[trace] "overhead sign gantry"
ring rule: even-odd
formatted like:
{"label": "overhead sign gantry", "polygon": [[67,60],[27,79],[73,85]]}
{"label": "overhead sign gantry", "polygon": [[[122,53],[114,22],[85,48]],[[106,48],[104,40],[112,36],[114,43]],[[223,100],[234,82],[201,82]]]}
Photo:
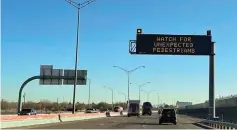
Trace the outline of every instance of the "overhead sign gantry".
{"label": "overhead sign gantry", "polygon": [[137,29],[136,38],[136,40],[130,40],[129,43],[129,50],[130,54],[141,55],[184,55],[209,56],[209,117],[212,118],[216,118],[215,115],[214,87],[214,58],[215,54],[214,49],[214,43],[212,40],[211,30],[207,31],[206,35],[184,35],[162,34],[143,34],[142,29]]}

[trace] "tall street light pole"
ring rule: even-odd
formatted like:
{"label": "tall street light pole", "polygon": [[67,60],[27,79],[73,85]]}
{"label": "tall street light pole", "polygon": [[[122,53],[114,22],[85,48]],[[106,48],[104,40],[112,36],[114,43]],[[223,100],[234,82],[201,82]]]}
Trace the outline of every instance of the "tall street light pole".
{"label": "tall street light pole", "polygon": [[88,104],[88,108],[90,108],[90,96],[91,98],[90,94],[91,96],[90,91],[91,91],[90,87],[91,83],[91,79],[89,78],[86,79],[89,81],[89,91]]}
{"label": "tall street light pole", "polygon": [[147,103],[149,100],[150,93],[154,91],[154,90],[147,92],[149,91],[141,90],[142,91],[146,93],[147,95]]}
{"label": "tall street light pole", "polygon": [[160,97],[159,93],[157,94],[158,98],[157,96],[158,102],[158,109],[160,106]]}
{"label": "tall street light pole", "polygon": [[125,105],[126,103],[126,94],[121,92],[119,92],[120,94],[124,95],[125,99]]}
{"label": "tall street light pole", "polygon": [[112,94],[112,110],[114,108],[113,97],[113,92],[114,90],[112,88],[104,86],[104,88],[106,88],[110,90],[111,90]]}
{"label": "tall street light pole", "polygon": [[79,30],[80,14],[80,9],[90,4],[96,0],[88,0],[86,1],[81,3],[77,3],[71,0],[66,0],[68,3],[77,8],[78,13],[77,18],[77,29],[76,44],[76,50],[75,65],[75,77],[74,81],[73,96],[73,107],[72,114],[76,113],[75,112],[75,97],[76,93],[77,77],[77,70],[78,54],[78,50],[79,34]]}
{"label": "tall street light pole", "polygon": [[140,96],[141,88],[141,87],[146,85],[150,83],[151,82],[146,82],[140,85],[138,85],[139,89],[139,100],[141,100]]}
{"label": "tall street light pole", "polygon": [[131,70],[127,70],[121,67],[117,66],[113,66],[113,67],[118,68],[122,70],[127,73],[128,83],[128,105],[129,103],[129,98],[130,100],[129,95],[129,88],[130,86],[129,87],[130,83],[130,74],[135,71],[141,68],[145,68],[145,66],[139,66],[136,68]]}

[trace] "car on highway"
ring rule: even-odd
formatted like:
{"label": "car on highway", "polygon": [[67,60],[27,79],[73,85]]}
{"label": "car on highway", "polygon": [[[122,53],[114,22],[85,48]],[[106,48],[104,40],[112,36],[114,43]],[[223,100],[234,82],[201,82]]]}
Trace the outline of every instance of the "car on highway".
{"label": "car on highway", "polygon": [[150,115],[151,117],[152,113],[152,104],[149,102],[144,102],[142,108],[142,115]]}
{"label": "car on highway", "polygon": [[[67,111],[72,111],[74,109],[71,107],[65,107],[64,109]],[[75,107],[75,111],[78,111],[77,107],[76,109]]]}
{"label": "car on highway", "polygon": [[159,124],[166,123],[173,123],[175,126],[177,123],[177,117],[176,110],[173,108],[164,108],[159,112],[161,112],[159,116]]}
{"label": "car on highway", "polygon": [[114,107],[114,112],[118,112],[123,111],[123,107],[119,106],[115,106],[117,107]]}
{"label": "car on highway", "polygon": [[97,111],[96,110],[92,108],[89,108],[85,110],[85,113],[97,113]]}
{"label": "car on highway", "polygon": [[22,109],[20,113],[17,114],[19,115],[36,115],[37,113],[37,111],[33,108],[25,108],[27,109]]}
{"label": "car on highway", "polygon": [[103,108],[105,109],[100,109],[100,112],[103,113],[109,111],[109,109]]}

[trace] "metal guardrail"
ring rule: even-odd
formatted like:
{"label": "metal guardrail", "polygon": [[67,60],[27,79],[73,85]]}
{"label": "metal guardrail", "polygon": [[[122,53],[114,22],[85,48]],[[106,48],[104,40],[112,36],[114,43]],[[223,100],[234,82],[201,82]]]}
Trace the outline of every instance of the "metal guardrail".
{"label": "metal guardrail", "polygon": [[203,119],[205,120],[203,120],[199,123],[205,124],[203,125],[207,125],[213,128],[220,129],[237,129],[237,124],[236,123],[232,123],[220,121],[218,121]]}

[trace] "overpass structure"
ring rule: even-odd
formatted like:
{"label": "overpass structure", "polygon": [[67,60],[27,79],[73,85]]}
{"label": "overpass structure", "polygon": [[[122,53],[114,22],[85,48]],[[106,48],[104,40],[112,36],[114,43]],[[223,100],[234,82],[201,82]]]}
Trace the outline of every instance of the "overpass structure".
{"label": "overpass structure", "polygon": [[[237,122],[237,95],[233,95],[226,97],[217,99],[215,100],[216,108],[216,116],[221,120],[229,122]],[[180,113],[178,114],[184,114],[195,117],[202,118],[208,118],[208,109],[209,103],[210,102],[206,101],[203,103],[191,105],[189,105],[184,108],[179,108],[178,112]]]}

